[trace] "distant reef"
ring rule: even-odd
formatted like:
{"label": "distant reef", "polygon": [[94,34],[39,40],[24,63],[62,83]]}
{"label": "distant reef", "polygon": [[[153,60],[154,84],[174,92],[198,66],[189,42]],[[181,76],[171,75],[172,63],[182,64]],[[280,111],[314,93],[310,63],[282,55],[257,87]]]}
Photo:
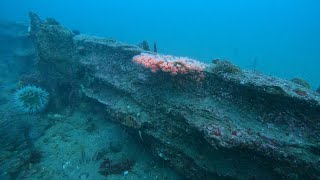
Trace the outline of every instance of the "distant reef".
{"label": "distant reef", "polygon": [[[41,20],[35,13],[30,13],[31,23],[30,36],[36,48],[39,59],[37,67],[44,84],[54,100],[51,104],[65,102],[65,91],[58,91],[63,89],[81,93],[91,101],[93,107],[96,103],[104,107],[105,115],[126,127],[129,133],[151,150],[157,156],[172,165],[174,169],[188,179],[320,179],[320,97],[318,93],[308,88],[291,81],[269,76],[253,71],[244,70],[237,67],[229,61],[221,60],[214,60],[212,64],[206,64],[195,70],[190,71],[191,67],[188,59],[161,55],[160,56],[136,46],[109,39],[74,33],[63,26],[53,19]],[[135,55],[139,55],[140,64],[133,61]],[[146,57],[151,59],[142,59]]]}

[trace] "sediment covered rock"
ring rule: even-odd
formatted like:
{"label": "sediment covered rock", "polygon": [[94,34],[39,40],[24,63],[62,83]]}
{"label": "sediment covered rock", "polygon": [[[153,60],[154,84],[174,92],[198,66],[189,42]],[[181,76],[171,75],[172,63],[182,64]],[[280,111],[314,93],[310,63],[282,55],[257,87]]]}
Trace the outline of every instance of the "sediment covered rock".
{"label": "sediment covered rock", "polygon": [[[320,97],[318,93],[290,81],[268,76],[252,71],[241,70],[229,62],[218,61],[208,66],[204,71],[205,78],[201,82],[179,76],[173,76],[161,72],[153,73],[149,70],[133,62],[132,57],[146,51],[137,46],[131,45],[108,39],[84,35],[75,35],[54,20],[42,21],[35,14],[31,14],[31,34],[39,55],[39,72],[52,81],[47,85],[49,90],[58,89],[62,83],[70,83],[89,98],[105,106],[106,116],[111,116],[114,120],[124,125],[158,156],[167,161],[179,172],[189,179],[315,179],[320,177],[320,145],[319,141],[320,133]],[[53,98],[59,100],[58,93]]]}

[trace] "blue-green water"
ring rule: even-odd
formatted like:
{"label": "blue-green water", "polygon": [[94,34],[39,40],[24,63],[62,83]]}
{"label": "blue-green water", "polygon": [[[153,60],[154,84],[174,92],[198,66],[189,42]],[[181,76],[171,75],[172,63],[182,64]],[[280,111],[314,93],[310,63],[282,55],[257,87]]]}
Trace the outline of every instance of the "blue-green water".
{"label": "blue-green water", "polygon": [[28,21],[27,13],[31,10],[37,12],[42,17],[53,17],[66,26],[72,29],[77,29],[84,33],[94,35],[111,37],[118,40],[136,44],[146,39],[152,44],[155,40],[161,53],[187,56],[205,61],[210,61],[214,58],[222,58],[229,59],[244,68],[254,68],[260,71],[285,78],[301,77],[307,79],[312,85],[315,90],[320,84],[319,76],[320,58],[320,2],[316,0],[303,1],[299,0],[251,0],[237,1],[227,0],[223,1],[207,0],[192,1],[188,0],[180,1],[163,0],[159,1],[135,0],[102,0],[88,1],[82,0],[74,1],[68,0],[43,1],[31,0],[26,1],[16,0],[2,0],[0,8],[0,19],[5,19],[19,21]]}
{"label": "blue-green water", "polygon": [[[0,179],[147,179],[176,180],[188,178],[190,169],[201,166],[209,172],[216,172],[223,177],[233,177],[241,179],[255,179],[259,177],[267,179],[278,179],[271,173],[284,171],[287,179],[304,176],[310,172],[310,177],[315,177],[319,170],[319,163],[315,161],[319,156],[319,127],[313,126],[320,118],[318,105],[311,104],[319,101],[319,93],[314,92],[320,85],[319,73],[320,65],[320,1],[277,0],[211,1],[207,0],[189,1],[106,0],[84,1],[59,0],[51,1],[27,0],[1,0],[0,5]],[[287,103],[277,97],[268,99],[265,106],[260,104],[266,97],[239,91],[240,101],[231,101],[229,89],[215,82],[204,94],[198,93],[196,98],[190,100],[190,105],[182,98],[170,99],[178,94],[187,81],[174,81],[176,76],[156,76],[162,73],[152,73],[148,70],[137,73],[138,83],[152,86],[152,80],[147,72],[158,77],[171,79],[174,85],[168,92],[167,111],[146,108],[139,99],[159,101],[157,96],[150,95],[132,99],[108,86],[101,86],[88,76],[88,80],[80,79],[87,75],[83,68],[73,69],[73,64],[58,64],[75,58],[55,56],[55,50],[39,45],[47,39],[34,44],[43,52],[53,53],[52,64],[45,62],[46,57],[39,58],[37,51],[32,45],[32,40],[36,41],[29,26],[29,10],[37,13],[41,19],[52,17],[71,30],[77,30],[84,34],[106,37],[136,45],[146,40],[152,49],[155,42],[159,53],[180,56],[184,56],[210,63],[215,58],[227,59],[244,69],[252,69],[286,79],[301,77],[310,83],[313,90],[307,90],[309,84],[300,79],[295,79],[296,83],[304,85],[306,88],[296,84],[274,78],[266,78],[258,73],[248,73],[248,78],[255,78],[250,83],[256,81],[271,83],[271,94],[283,88],[297,99],[303,101],[306,105],[297,103],[295,99]],[[274,143],[273,138],[285,141],[295,154],[303,156],[315,171],[307,166],[299,172],[299,162],[292,167],[275,163],[266,155],[268,163],[261,163],[258,156],[236,149],[236,152],[215,152],[215,148],[202,139],[206,132],[219,139],[225,131],[230,131],[231,143],[239,137],[245,144],[251,140],[253,131],[257,130],[257,138],[271,138],[261,145],[262,149],[271,147],[282,153],[286,161],[288,150],[276,149],[284,144]],[[116,76],[121,73],[106,65],[112,64],[123,51],[105,59],[105,55],[110,52],[99,49],[91,54],[90,60],[99,60],[103,66],[97,65],[96,69],[107,72],[114,70],[115,74],[110,73],[110,77],[114,78],[115,87],[126,81]],[[204,129],[194,132],[189,132],[189,125],[197,127],[196,124],[179,124],[183,119],[173,111],[169,104],[181,101],[182,105],[173,107],[181,108],[182,114],[187,111],[199,108],[199,122],[204,121]],[[158,139],[150,140],[152,136],[162,140],[162,135],[167,140],[164,144],[169,146],[177,142],[177,147],[183,149],[186,156],[198,160],[196,165],[185,160],[178,150],[172,152],[174,158],[166,157],[169,153],[162,147],[156,147]],[[135,114],[141,122],[150,117],[145,128],[134,129],[135,124],[125,115],[121,126],[107,107],[112,107],[114,111],[130,115]],[[236,77],[242,77],[241,70],[223,61],[215,61],[214,66],[229,67]],[[45,33],[60,34],[50,31],[50,27],[58,25],[51,19],[43,24]],[[82,58],[84,48],[81,44],[76,46],[77,54],[76,58]],[[153,135],[145,136],[154,132],[149,129],[149,120],[159,126]],[[107,92],[102,102],[92,92]],[[198,81],[192,81],[200,89],[206,85]],[[58,43],[49,42],[52,48],[66,39],[59,39]],[[249,110],[237,108],[248,102]],[[191,168],[184,171],[178,169],[182,163],[183,167]],[[158,119],[163,119],[169,123],[157,123]],[[84,38],[67,31],[75,38]],[[151,116],[159,112],[162,118]],[[169,161],[175,162],[177,166],[173,168]],[[122,71],[129,66],[121,64]],[[87,83],[98,88],[85,87]],[[193,115],[189,119],[196,120],[197,115]],[[240,81],[240,85],[246,85],[246,81]],[[194,170],[203,177],[202,171]],[[292,169],[298,172],[286,173]],[[184,133],[189,134],[192,138],[186,137]],[[219,118],[224,119],[216,125]],[[195,175],[188,179],[197,179]],[[205,96],[202,100],[198,94]],[[263,164],[263,168],[255,164]],[[60,72],[62,67],[68,67]]]}

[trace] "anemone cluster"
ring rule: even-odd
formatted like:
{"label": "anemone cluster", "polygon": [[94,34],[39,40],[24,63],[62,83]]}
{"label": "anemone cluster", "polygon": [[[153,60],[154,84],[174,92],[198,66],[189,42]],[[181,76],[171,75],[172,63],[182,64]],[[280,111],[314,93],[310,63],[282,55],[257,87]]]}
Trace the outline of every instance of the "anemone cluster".
{"label": "anemone cluster", "polygon": [[206,64],[200,62],[196,60],[184,57],[177,57],[169,55],[150,54],[146,53],[142,53],[139,55],[137,55],[133,57],[133,61],[136,63],[141,65],[149,69],[154,73],[160,71],[165,73],[169,73],[173,76],[178,75],[195,74],[199,75],[198,79],[200,80],[204,78],[204,75],[202,71],[206,68]]}
{"label": "anemone cluster", "polygon": [[27,85],[17,90],[14,94],[14,103],[18,110],[24,113],[31,113],[31,114],[40,112],[44,110],[48,104],[49,99],[49,95],[48,92],[40,88],[33,85]]}

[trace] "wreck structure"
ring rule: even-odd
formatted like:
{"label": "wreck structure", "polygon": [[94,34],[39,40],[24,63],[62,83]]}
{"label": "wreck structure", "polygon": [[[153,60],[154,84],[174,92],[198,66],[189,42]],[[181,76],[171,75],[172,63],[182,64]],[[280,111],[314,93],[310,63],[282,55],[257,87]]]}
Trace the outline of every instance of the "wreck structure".
{"label": "wreck structure", "polygon": [[61,25],[53,19],[41,20],[35,13],[30,13],[31,23],[30,36],[36,48],[39,58],[37,68],[42,77],[41,86],[45,87],[51,95],[51,107],[57,106],[66,100],[65,91],[79,92],[94,103],[99,104],[105,108],[105,115],[128,128],[130,133],[147,146],[154,154],[170,164],[178,172],[188,179],[314,179],[320,177],[320,95],[316,92],[293,82],[265,75],[254,71],[242,70],[227,61],[215,60],[202,71],[204,78],[200,81],[180,75],[173,76],[163,72],[152,72],[147,68],[133,62],[133,57],[142,53],[155,54],[146,51],[137,46],[119,42],[114,40],[81,34],[77,35]]}

